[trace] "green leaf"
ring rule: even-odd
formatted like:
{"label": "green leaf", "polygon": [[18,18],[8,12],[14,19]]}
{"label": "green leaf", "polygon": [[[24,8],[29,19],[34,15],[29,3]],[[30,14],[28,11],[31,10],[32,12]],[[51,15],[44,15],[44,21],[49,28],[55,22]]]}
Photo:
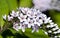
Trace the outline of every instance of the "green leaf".
{"label": "green leaf", "polygon": [[17,4],[17,0],[6,0],[8,4],[9,8],[10,11],[15,10],[18,8]]}
{"label": "green leaf", "polygon": [[0,0],[0,26],[3,26],[4,23],[3,18],[2,16],[6,14],[7,16],[11,10],[16,10],[18,8],[17,5],[17,0]]}
{"label": "green leaf", "polygon": [[8,36],[5,38],[15,38],[12,36]]}
{"label": "green leaf", "polygon": [[4,38],[1,36],[0,34],[0,38]]}
{"label": "green leaf", "polygon": [[33,32],[35,33],[30,32],[33,30],[29,29],[26,29],[26,32],[24,34],[30,38],[50,38],[41,30],[43,29],[39,29],[39,32]]}
{"label": "green leaf", "polygon": [[32,0],[20,0],[19,5],[21,7],[32,7],[33,3],[32,5]]}
{"label": "green leaf", "polygon": [[20,31],[22,30],[18,31],[13,30],[15,29],[10,28],[10,31],[14,34],[18,33],[24,36],[23,34],[26,34],[24,35],[30,38],[49,38],[49,36],[45,34],[42,30],[43,29],[39,29],[39,32],[33,32],[35,33],[30,32],[33,30],[29,29],[25,29],[27,30],[24,32]]}
{"label": "green leaf", "polygon": [[8,29],[14,34],[18,32],[14,29],[12,28],[11,28]]}
{"label": "green leaf", "polygon": [[0,26],[3,26],[4,23],[3,18],[2,16],[6,14],[6,16],[9,12],[9,10],[6,0],[0,0]]}

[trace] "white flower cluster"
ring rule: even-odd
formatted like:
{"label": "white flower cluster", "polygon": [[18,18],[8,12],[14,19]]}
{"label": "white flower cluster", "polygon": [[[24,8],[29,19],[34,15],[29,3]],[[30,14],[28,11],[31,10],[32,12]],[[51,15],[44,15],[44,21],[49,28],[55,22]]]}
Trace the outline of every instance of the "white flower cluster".
{"label": "white flower cluster", "polygon": [[50,9],[54,9],[60,11],[60,0],[33,0],[34,8],[38,9],[42,11],[45,11]]}
{"label": "white flower cluster", "polygon": [[[36,9],[33,9],[33,8],[19,8],[17,12],[14,11],[12,11],[12,13],[10,13],[10,15],[7,16],[6,15],[2,17],[6,20],[7,19],[8,21],[13,21],[14,19],[18,18],[16,21],[13,22],[13,28],[18,31],[19,31],[20,28],[24,33],[26,28],[32,28],[32,34],[34,31],[39,32],[39,30],[37,29],[42,28],[43,29],[43,24],[45,24],[44,26],[45,26],[45,29],[48,30],[46,32],[44,30],[45,34],[47,34],[52,37],[54,36],[54,37],[60,37],[59,35],[60,34],[60,30],[57,24],[54,24],[54,22],[52,22],[52,20],[50,19],[50,17],[48,17],[46,15],[41,12],[39,10]],[[17,21],[17,20],[19,20]],[[19,22],[18,22],[19,21]],[[58,36],[57,36],[58,35]]]}

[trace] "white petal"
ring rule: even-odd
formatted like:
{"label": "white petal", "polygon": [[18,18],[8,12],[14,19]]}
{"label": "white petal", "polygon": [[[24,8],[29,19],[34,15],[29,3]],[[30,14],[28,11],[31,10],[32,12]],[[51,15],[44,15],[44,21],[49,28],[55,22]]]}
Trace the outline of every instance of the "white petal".
{"label": "white petal", "polygon": [[50,30],[47,32],[52,33],[52,31]]}
{"label": "white petal", "polygon": [[8,15],[8,21],[10,21],[14,18],[13,17]]}
{"label": "white petal", "polygon": [[43,32],[47,35],[49,34],[47,32]]}
{"label": "white petal", "polygon": [[4,19],[6,20],[6,15],[4,15],[3,18]]}
{"label": "white petal", "polygon": [[53,20],[49,20],[49,23],[53,22],[51,21]]}
{"label": "white petal", "polygon": [[15,25],[13,25],[13,28],[17,31],[19,31],[19,26]]}
{"label": "white petal", "polygon": [[15,14],[16,16],[14,9],[10,15],[13,15],[11,16],[15,17]]}
{"label": "white petal", "polygon": [[51,25],[47,25],[47,28],[51,27],[49,26]]}
{"label": "white petal", "polygon": [[52,30],[54,31],[60,28],[53,28]]}
{"label": "white petal", "polygon": [[25,28],[22,28],[22,32],[25,32]]}
{"label": "white petal", "polygon": [[32,30],[32,34],[34,31],[36,30]]}
{"label": "white petal", "polygon": [[31,28],[31,26],[32,25],[28,24],[28,28]]}

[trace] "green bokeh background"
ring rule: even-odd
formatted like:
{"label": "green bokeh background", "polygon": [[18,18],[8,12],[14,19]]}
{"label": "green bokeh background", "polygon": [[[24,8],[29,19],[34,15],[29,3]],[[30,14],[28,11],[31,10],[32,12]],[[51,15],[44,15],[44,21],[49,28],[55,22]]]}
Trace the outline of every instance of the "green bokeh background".
{"label": "green bokeh background", "polygon": [[[13,10],[15,10],[19,7],[29,7],[29,8],[33,7],[33,5],[32,0],[0,0],[0,27],[4,27],[3,26],[5,22],[3,20],[2,16],[6,14],[7,15]],[[23,33],[21,30],[17,32],[17,31],[12,28],[8,28],[10,29],[7,29],[1,32],[0,34],[0,38],[49,38],[49,36],[45,34],[42,30],[43,29],[39,29],[39,30],[38,34],[37,32],[31,33],[31,29],[26,29],[26,32]],[[49,13],[47,13],[55,23],[57,23],[60,28],[60,12],[56,10],[49,10]],[[1,30],[1,29],[0,28],[0,30]]]}

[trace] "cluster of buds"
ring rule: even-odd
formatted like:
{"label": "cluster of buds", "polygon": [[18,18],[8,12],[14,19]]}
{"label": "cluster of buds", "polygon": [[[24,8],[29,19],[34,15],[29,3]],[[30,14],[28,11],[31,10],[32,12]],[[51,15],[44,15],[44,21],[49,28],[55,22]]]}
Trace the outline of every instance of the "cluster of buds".
{"label": "cluster of buds", "polygon": [[[59,35],[60,34],[60,30],[57,24],[54,24],[54,22],[52,22],[52,20],[50,19],[50,17],[48,17],[37,9],[34,9],[34,8],[21,8],[21,7],[18,9],[18,11],[16,12],[15,11],[12,11],[12,13],[9,14],[8,16],[5,15],[5,16],[3,16],[3,18],[4,20],[13,21],[12,23],[13,24],[13,27],[16,31],[19,31],[20,28],[22,30],[22,32],[25,32],[25,30],[26,28],[32,28],[32,34],[34,31],[39,32],[39,28],[42,28],[43,29],[43,27],[45,27],[45,31],[44,32],[45,32],[45,34],[49,35],[51,37],[57,38],[60,37]],[[45,31],[46,31],[46,32]]]}

